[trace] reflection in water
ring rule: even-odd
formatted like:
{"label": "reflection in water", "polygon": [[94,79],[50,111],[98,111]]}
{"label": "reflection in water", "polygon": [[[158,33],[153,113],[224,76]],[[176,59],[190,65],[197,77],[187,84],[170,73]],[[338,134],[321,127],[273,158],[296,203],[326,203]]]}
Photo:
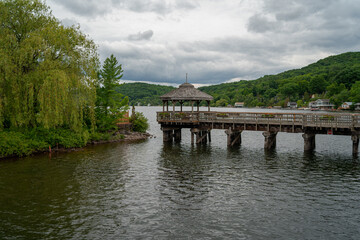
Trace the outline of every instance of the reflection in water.
{"label": "reflection in water", "polygon": [[209,173],[209,168],[210,152],[208,147],[199,145],[189,147],[184,149],[179,143],[178,145],[165,145],[158,161],[159,167],[159,178],[161,181],[159,186],[159,190],[162,196],[174,203],[177,206],[169,206],[167,207],[181,208],[182,206],[191,207],[202,201],[206,196]]}
{"label": "reflection in water", "polygon": [[165,239],[326,239],[358,239],[360,235],[358,226],[360,213],[358,206],[360,197],[360,160],[351,156],[351,142],[347,137],[331,136],[317,136],[316,150],[311,153],[303,153],[303,140],[300,134],[277,134],[277,148],[270,151],[263,150],[264,139],[260,132],[243,132],[241,147],[227,148],[225,131],[212,131],[212,142],[205,145],[190,145],[190,131],[184,129],[181,143],[163,144],[160,129],[155,120],[155,108],[140,108],[150,120],[151,131],[157,138],[132,144],[120,143],[92,146],[76,152],[48,155],[41,155],[18,160],[0,161],[0,239],[142,239],[146,238]]}

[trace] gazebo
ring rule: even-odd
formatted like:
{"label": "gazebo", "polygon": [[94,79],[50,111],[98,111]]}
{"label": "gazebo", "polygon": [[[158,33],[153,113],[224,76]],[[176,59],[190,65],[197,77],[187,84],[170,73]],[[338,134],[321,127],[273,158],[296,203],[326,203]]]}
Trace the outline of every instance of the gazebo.
{"label": "gazebo", "polygon": [[196,102],[197,108],[198,113],[199,111],[199,106],[201,101],[206,101],[208,105],[208,111],[210,111],[210,101],[214,99],[213,98],[212,96],[201,91],[195,88],[194,85],[191,84],[187,82],[182,84],[178,88],[172,91],[161,96],[160,98],[163,102],[163,112],[165,112],[165,105],[167,113],[169,110],[169,102],[172,102],[173,108],[173,112],[175,112],[175,105],[180,102],[180,110],[182,113],[182,109],[184,102],[191,102],[192,110],[193,113],[194,109],[194,105]]}

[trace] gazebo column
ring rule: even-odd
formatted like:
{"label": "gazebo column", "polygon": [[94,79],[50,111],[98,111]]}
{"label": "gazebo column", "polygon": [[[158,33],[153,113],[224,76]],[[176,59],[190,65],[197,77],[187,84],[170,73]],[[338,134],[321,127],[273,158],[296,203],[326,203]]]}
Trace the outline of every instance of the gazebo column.
{"label": "gazebo column", "polygon": [[169,112],[169,101],[167,99],[166,104],[166,108],[167,110],[165,111]]}
{"label": "gazebo column", "polygon": [[208,110],[210,113],[210,102],[211,101],[207,100],[208,106]]}
{"label": "gazebo column", "polygon": [[175,112],[175,107],[176,101],[173,101],[173,112]]}
{"label": "gazebo column", "polygon": [[163,101],[163,112],[165,112],[165,101]]}
{"label": "gazebo column", "polygon": [[194,109],[194,101],[191,101],[192,107],[192,111],[191,109],[192,113]]}
{"label": "gazebo column", "polygon": [[197,112],[199,112],[199,109],[200,101],[197,101]]}
{"label": "gazebo column", "polygon": [[183,103],[185,102],[181,101],[180,102],[180,112],[184,111],[182,110],[183,108]]}

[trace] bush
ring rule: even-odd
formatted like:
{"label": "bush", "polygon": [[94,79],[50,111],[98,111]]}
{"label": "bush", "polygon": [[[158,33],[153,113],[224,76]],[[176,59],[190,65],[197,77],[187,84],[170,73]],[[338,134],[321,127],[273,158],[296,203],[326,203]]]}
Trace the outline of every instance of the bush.
{"label": "bush", "polygon": [[133,131],[138,132],[147,132],[145,131],[149,128],[148,119],[142,114],[144,113],[137,112],[133,112],[132,117],[131,115],[130,122],[132,123],[132,127]]}
{"label": "bush", "polygon": [[49,146],[53,147],[60,146],[66,148],[78,147],[82,147],[86,145],[90,138],[90,135],[88,131],[84,129],[79,132],[75,132],[72,130],[64,128],[48,129],[43,128],[39,127],[40,128],[26,129],[20,129],[0,131],[0,157],[4,157],[13,155],[18,156],[25,156],[38,151],[44,151],[48,150]]}
{"label": "bush", "polygon": [[42,150],[47,148],[48,144],[44,141],[36,139],[32,139],[19,132],[9,131],[0,131],[0,157],[4,157],[14,155],[19,156],[23,156],[28,155],[36,151]]}
{"label": "bush", "polygon": [[44,141],[53,148],[58,145],[65,148],[78,147],[82,147],[86,145],[90,138],[90,135],[88,131],[84,129],[78,132],[74,132],[73,130],[65,128],[48,129],[42,128],[33,128],[26,133],[27,137],[31,139],[36,139],[40,141]]}

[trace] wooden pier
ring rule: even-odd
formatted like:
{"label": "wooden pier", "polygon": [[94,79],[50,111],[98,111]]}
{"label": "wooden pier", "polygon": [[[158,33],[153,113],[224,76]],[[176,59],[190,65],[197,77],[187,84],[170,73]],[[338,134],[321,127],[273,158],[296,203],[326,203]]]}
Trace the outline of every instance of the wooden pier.
{"label": "wooden pier", "polygon": [[191,132],[191,142],[199,144],[211,141],[211,129],[224,129],[227,135],[227,146],[233,146],[241,144],[241,135],[242,131],[262,131],[265,139],[264,144],[265,149],[270,149],[276,147],[276,136],[278,132],[301,133],[304,140],[304,151],[311,151],[315,149],[315,134],[350,135],[353,143],[353,154],[357,155],[358,151],[360,130],[360,114],[336,113],[277,113],[223,112],[214,112],[208,111],[204,112],[198,111],[164,111],[162,112],[157,112],[157,121],[161,126],[164,141],[177,141],[181,140],[181,130],[184,128],[189,128]]}

